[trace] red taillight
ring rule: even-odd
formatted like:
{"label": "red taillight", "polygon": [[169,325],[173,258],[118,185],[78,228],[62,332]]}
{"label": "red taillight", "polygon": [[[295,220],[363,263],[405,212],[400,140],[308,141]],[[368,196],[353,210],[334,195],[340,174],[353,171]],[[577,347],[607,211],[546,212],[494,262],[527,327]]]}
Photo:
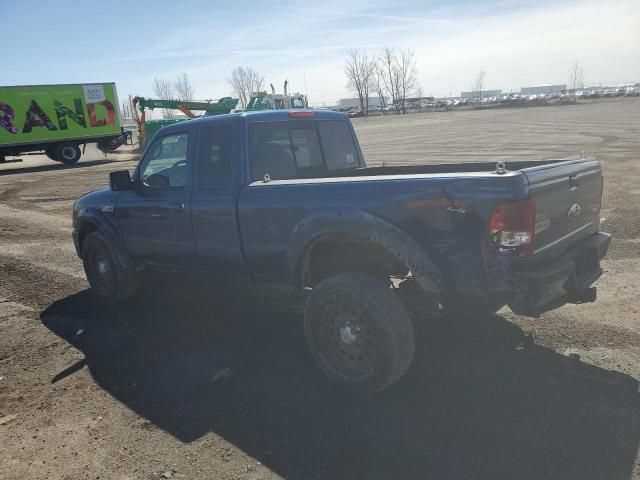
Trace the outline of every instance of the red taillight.
{"label": "red taillight", "polygon": [[289,116],[293,118],[311,118],[315,116],[313,111],[291,111],[290,113],[289,111]]}
{"label": "red taillight", "polygon": [[489,230],[492,243],[497,247],[500,252],[518,255],[532,255],[535,230],[536,206],[535,199],[510,203],[498,204],[494,209],[490,218]]}

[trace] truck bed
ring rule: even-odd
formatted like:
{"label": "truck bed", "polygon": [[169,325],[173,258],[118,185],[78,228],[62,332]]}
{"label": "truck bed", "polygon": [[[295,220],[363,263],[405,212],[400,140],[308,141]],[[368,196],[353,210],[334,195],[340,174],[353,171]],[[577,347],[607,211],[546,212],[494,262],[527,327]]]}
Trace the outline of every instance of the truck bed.
{"label": "truck bed", "polygon": [[[331,177],[376,176],[379,175],[397,175],[428,174],[478,172],[484,172],[488,173],[496,171],[496,162],[473,162],[471,163],[424,164],[418,165],[402,165],[384,166],[366,167],[355,169],[335,171],[330,174]],[[505,168],[510,171],[520,170],[554,164],[562,162],[573,161],[565,159],[553,159],[555,160],[526,161],[504,162]]]}

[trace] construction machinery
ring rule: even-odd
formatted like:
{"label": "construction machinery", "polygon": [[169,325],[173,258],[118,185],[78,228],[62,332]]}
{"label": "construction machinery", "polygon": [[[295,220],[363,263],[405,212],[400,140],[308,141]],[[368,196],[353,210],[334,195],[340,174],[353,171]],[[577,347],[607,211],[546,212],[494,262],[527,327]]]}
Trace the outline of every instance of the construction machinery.
{"label": "construction machinery", "polygon": [[[158,130],[164,126],[194,118],[201,116],[211,116],[225,114],[229,113],[236,108],[239,100],[229,97],[224,97],[214,102],[210,100],[202,101],[188,101],[169,99],[164,100],[160,99],[153,99],[135,96],[131,101],[134,113],[138,108],[141,114],[135,118],[139,131],[139,137],[140,147],[144,148],[148,140],[151,140]],[[153,110],[157,108],[178,110],[184,114],[187,118],[164,119],[158,120],[146,120],[146,109]],[[204,115],[197,115],[192,111],[203,111]]]}
{"label": "construction machinery", "polygon": [[288,109],[304,109],[308,107],[307,97],[300,93],[288,94],[287,89],[288,82],[284,81],[284,94],[276,94],[273,84],[270,85],[271,89],[271,94],[264,91],[255,92],[251,94],[250,99],[245,110],[248,111],[271,110]]}

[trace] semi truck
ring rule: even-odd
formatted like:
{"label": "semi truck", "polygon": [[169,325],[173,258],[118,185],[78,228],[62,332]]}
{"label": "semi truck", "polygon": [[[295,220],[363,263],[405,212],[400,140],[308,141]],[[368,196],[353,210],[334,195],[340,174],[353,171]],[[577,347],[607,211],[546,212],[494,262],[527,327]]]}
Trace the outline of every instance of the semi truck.
{"label": "semi truck", "polygon": [[81,158],[81,150],[89,143],[96,143],[98,148],[105,153],[114,150],[124,144],[131,144],[131,132],[125,131],[122,125],[115,83],[87,83],[78,84],[0,86],[0,163],[6,162],[6,156],[13,156],[43,152],[51,159],[66,164],[74,164]]}

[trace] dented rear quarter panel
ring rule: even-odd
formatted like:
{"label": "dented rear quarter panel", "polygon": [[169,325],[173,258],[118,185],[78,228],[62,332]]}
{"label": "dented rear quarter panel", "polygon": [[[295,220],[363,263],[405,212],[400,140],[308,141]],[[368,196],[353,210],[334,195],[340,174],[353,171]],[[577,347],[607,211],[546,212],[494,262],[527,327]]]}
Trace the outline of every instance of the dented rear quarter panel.
{"label": "dented rear quarter panel", "polygon": [[[387,235],[400,239],[398,245],[412,245],[422,250],[428,260],[445,273],[449,267],[447,258],[457,251],[474,251],[477,260],[481,260],[481,243],[486,232],[488,218],[495,204],[502,201],[525,198],[528,194],[527,178],[519,172],[497,175],[490,173],[470,173],[347,177],[263,182],[254,182],[241,189],[239,200],[239,222],[248,268],[255,278],[270,281],[288,281],[295,269],[296,262],[305,245],[314,238],[329,231],[351,233],[356,230],[365,240]],[[406,251],[413,251],[413,247],[407,247]],[[394,255],[403,255],[397,250]]]}

